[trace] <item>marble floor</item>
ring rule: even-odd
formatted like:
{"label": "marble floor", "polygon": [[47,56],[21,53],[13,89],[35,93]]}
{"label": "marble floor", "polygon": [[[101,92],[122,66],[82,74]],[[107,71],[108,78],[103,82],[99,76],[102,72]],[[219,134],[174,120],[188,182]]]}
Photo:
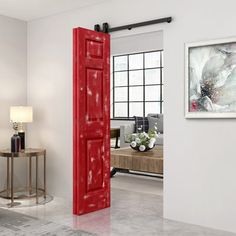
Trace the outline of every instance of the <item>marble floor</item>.
{"label": "marble floor", "polygon": [[33,207],[15,208],[11,208],[12,211],[21,213],[60,224],[65,226],[69,226],[73,229],[78,229],[97,234],[95,235],[108,236],[168,236],[233,236],[234,234],[202,227],[177,222],[163,219],[162,214],[163,201],[162,198],[162,180],[156,178],[144,177],[122,174],[118,173],[112,180],[112,199],[111,208],[92,213],[82,216],[73,216],[71,212],[72,207],[71,204],[64,200],[59,198],[54,198],[54,200],[45,205],[41,205]]}

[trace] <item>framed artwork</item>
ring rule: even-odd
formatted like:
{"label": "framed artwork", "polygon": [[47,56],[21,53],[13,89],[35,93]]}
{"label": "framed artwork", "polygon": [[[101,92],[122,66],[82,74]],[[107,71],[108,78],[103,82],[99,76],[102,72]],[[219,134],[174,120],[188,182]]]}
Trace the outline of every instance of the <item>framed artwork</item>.
{"label": "framed artwork", "polygon": [[236,38],[229,38],[227,39],[215,40],[197,43],[189,43],[185,45],[185,113],[185,118],[236,118]]}

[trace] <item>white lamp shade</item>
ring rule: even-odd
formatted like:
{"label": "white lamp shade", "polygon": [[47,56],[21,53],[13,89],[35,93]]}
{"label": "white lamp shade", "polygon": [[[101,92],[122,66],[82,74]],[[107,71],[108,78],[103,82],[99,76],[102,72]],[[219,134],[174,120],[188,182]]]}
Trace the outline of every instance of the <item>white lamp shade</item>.
{"label": "white lamp shade", "polygon": [[10,108],[10,120],[13,122],[28,123],[33,121],[33,110],[31,106],[14,106]]}

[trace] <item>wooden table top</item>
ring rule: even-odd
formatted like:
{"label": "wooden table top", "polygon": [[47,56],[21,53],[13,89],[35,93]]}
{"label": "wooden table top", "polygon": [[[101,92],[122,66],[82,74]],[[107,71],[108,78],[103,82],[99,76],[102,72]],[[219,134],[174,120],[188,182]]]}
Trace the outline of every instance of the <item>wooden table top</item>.
{"label": "wooden table top", "polygon": [[45,149],[29,148],[24,149],[26,150],[21,150],[21,151],[16,153],[12,153],[10,149],[8,149],[0,150],[0,156],[3,157],[26,157],[39,156],[43,156],[45,154],[46,150]]}
{"label": "wooden table top", "polygon": [[112,138],[116,138],[120,136],[120,128],[110,128],[110,137]]}
{"label": "wooden table top", "polygon": [[118,131],[121,129],[118,127],[113,127],[115,128],[110,128],[111,131],[115,130]]}
{"label": "wooden table top", "polygon": [[163,159],[163,146],[156,146],[156,147],[151,150],[150,150],[146,152],[141,152],[134,150],[130,147],[117,149],[113,150],[111,150],[111,154],[112,156],[135,157],[141,157],[139,158],[145,157],[143,158],[148,157],[149,159],[152,158],[156,158]]}

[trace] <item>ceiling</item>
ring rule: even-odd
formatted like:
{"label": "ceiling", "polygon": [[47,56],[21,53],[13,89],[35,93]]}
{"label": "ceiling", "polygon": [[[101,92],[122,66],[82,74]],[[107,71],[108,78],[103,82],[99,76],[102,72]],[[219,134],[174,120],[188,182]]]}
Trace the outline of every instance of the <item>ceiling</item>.
{"label": "ceiling", "polygon": [[84,7],[98,3],[103,1],[105,0],[0,0],[0,15],[8,16],[11,17],[23,20],[28,21],[60,13],[79,8]]}

